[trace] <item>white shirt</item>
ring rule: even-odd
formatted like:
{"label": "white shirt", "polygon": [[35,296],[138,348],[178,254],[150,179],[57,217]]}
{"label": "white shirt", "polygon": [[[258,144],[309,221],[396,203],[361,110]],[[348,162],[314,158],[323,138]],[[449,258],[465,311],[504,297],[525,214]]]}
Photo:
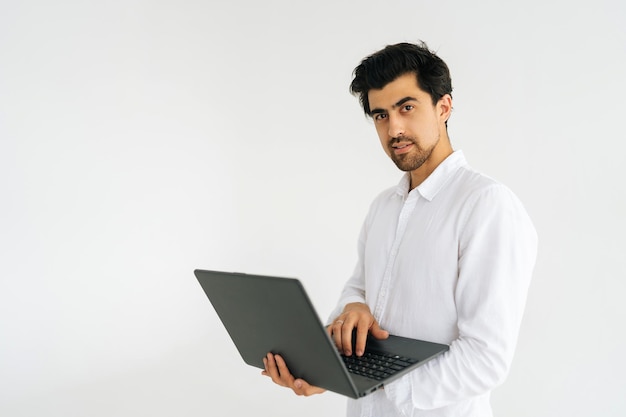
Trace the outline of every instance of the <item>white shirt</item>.
{"label": "white shirt", "polygon": [[511,364],[537,252],[537,236],[533,225],[520,201],[508,188],[470,168],[461,151],[456,151],[440,164],[424,182],[409,192],[410,178],[408,172],[396,187],[384,191],[373,202],[363,225],[358,242],[358,261],[354,273],[346,283],[337,306],[330,318],[331,323],[348,302],[366,302],[381,326],[392,334],[451,345],[448,352],[377,391],[359,400],[348,400],[348,417],[435,416],[492,417],[489,399],[491,390],[503,382]]}

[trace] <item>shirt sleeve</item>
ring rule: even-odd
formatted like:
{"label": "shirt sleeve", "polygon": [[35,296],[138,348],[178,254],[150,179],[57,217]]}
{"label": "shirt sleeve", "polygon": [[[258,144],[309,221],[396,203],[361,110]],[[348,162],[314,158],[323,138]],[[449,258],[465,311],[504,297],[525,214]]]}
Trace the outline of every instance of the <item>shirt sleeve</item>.
{"label": "shirt sleeve", "polygon": [[357,302],[366,303],[365,292],[365,285],[363,276],[364,268],[364,264],[363,260],[366,236],[367,232],[366,227],[367,220],[361,228],[358,241],[358,260],[354,270],[351,276],[344,286],[338,302],[335,308],[331,313],[326,324],[328,325],[332,323],[336,317],[340,315],[345,305],[349,303]]}
{"label": "shirt sleeve", "polygon": [[458,338],[452,342],[448,352],[385,387],[386,396],[406,415],[412,415],[412,408],[429,409],[442,407],[486,393],[502,383],[508,373],[515,349],[537,251],[537,237],[535,229],[523,206],[514,194],[503,185],[495,184],[479,192],[473,203],[469,201],[467,215],[459,234],[458,280],[454,295],[458,316]]}

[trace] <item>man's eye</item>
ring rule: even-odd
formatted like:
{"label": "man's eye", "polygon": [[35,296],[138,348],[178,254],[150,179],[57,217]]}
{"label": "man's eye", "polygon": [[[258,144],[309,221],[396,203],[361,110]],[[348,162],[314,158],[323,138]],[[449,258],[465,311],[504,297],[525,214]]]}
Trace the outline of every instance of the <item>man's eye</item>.
{"label": "man's eye", "polygon": [[413,106],[411,105],[406,105],[403,107],[405,111],[409,111],[413,109]]}
{"label": "man's eye", "polygon": [[377,120],[377,121],[385,119],[388,116],[385,114],[379,113],[375,115],[375,120]]}

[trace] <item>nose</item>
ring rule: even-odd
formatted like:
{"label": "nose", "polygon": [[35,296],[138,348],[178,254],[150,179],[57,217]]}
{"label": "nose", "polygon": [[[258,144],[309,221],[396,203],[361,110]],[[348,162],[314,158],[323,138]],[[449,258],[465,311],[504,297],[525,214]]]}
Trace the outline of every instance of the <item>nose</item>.
{"label": "nose", "polygon": [[390,114],[388,117],[389,118],[388,129],[388,133],[391,138],[395,138],[399,137],[404,136],[405,132],[405,126],[402,118],[397,115]]}

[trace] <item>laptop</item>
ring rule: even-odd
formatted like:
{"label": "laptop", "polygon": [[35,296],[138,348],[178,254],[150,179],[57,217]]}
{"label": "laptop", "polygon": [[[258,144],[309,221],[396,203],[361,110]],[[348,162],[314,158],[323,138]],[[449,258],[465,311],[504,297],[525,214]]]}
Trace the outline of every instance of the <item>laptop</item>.
{"label": "laptop", "polygon": [[[291,373],[313,385],[353,398],[359,398],[371,393],[450,349],[448,345],[390,335],[388,339],[380,340],[369,337],[366,344],[366,351],[363,357],[347,357],[339,353],[313,306],[300,279],[292,278],[196,269],[195,276],[215,310],[245,363],[264,370],[263,359],[269,351],[284,358]],[[373,364],[366,363],[366,359],[372,360]]]}

